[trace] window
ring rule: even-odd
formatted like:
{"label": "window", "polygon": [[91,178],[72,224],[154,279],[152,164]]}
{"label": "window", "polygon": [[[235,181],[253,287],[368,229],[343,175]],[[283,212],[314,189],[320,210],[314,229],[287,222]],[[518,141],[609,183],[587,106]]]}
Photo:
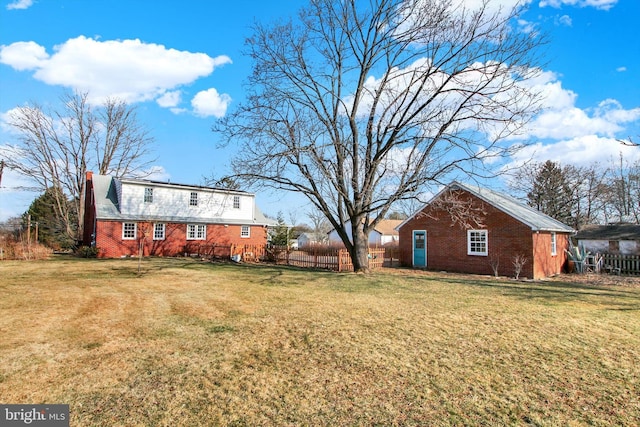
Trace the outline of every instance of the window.
{"label": "window", "polygon": [[233,197],[233,208],[236,209],[240,209],[240,196],[237,196],[237,195]]}
{"label": "window", "polygon": [[620,251],[620,241],[609,241],[609,253],[614,254],[618,254]]}
{"label": "window", "polygon": [[154,229],[153,240],[164,240],[165,238],[165,224],[163,223],[158,223],[154,224]]}
{"label": "window", "polygon": [[191,192],[190,195],[189,206],[198,206],[198,193],[196,192]]}
{"label": "window", "polygon": [[485,256],[488,254],[487,241],[487,230],[468,230],[468,255],[474,255]]}
{"label": "window", "polygon": [[206,225],[202,225],[188,224],[187,227],[187,240],[206,240]]}
{"label": "window", "polygon": [[123,223],[122,232],[122,239],[125,240],[131,240],[136,238],[136,232],[137,226],[136,228],[137,223]]}
{"label": "window", "polygon": [[241,229],[241,237],[244,238],[249,238],[250,236],[250,227],[248,226],[242,226]]}
{"label": "window", "polygon": [[557,256],[557,245],[556,234],[557,233],[553,232],[551,234],[551,255],[555,256],[556,254]]}
{"label": "window", "polygon": [[144,202],[147,203],[152,203],[153,201],[153,188],[145,188],[144,191]]}

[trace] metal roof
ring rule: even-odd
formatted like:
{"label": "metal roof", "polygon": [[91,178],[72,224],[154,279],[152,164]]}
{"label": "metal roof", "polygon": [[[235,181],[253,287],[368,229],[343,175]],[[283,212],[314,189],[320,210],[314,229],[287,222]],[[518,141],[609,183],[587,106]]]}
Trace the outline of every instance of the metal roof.
{"label": "metal roof", "polygon": [[481,187],[472,185],[464,184],[454,181],[447,186],[437,194],[421,208],[396,228],[398,229],[424,209],[446,191],[458,189],[463,190],[475,196],[519,221],[530,227],[532,231],[546,231],[566,233],[574,233],[573,229],[565,224],[535,209],[508,195],[496,191]]}

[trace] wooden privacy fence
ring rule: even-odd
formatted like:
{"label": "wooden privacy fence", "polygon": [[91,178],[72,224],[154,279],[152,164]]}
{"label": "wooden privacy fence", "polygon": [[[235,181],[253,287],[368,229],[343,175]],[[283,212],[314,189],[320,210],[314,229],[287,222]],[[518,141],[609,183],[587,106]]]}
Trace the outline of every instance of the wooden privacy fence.
{"label": "wooden privacy fence", "polygon": [[[268,256],[266,261],[273,261],[279,264],[295,266],[305,268],[315,268],[326,269],[340,272],[347,271],[353,271],[353,264],[347,249],[338,248],[314,246],[294,251],[289,250],[285,247],[267,247],[266,251]],[[385,251],[384,248],[369,248],[369,269],[377,269],[383,267]]]}
{"label": "wooden privacy fence", "polygon": [[602,253],[603,263],[603,267],[606,271],[618,274],[629,275],[640,275],[640,256],[636,255],[603,254]]}
{"label": "wooden privacy fence", "polygon": [[[229,259],[248,262],[274,262],[278,264],[309,268],[326,269],[336,271],[353,271],[353,265],[347,250],[342,248],[322,247],[313,247],[293,251],[284,246],[252,245],[217,245],[203,244],[191,246],[187,252],[192,255],[215,259]],[[385,248],[369,248],[369,269],[377,269],[382,267],[385,259]]]}

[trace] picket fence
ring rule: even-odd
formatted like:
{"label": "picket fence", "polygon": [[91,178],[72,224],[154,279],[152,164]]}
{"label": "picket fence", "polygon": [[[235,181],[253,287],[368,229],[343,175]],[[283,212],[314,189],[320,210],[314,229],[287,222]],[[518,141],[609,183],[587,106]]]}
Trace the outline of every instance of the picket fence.
{"label": "picket fence", "polygon": [[611,273],[626,275],[640,275],[640,256],[636,255],[603,254],[602,255],[603,262],[602,262],[604,270]]}
{"label": "picket fence", "polygon": [[[353,271],[353,265],[347,250],[343,248],[323,247],[312,247],[301,250],[292,250],[286,247],[263,245],[215,245],[203,244],[190,247],[188,253],[195,256],[212,259],[228,259],[245,262],[273,262],[277,264],[308,268],[326,269],[340,272],[347,271]],[[385,248],[369,248],[369,269],[378,269],[382,267],[385,259]]]}

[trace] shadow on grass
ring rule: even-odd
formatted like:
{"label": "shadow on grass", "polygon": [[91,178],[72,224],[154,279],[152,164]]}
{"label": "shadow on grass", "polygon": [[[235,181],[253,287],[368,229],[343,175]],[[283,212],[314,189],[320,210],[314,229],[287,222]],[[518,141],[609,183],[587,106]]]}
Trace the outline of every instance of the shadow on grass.
{"label": "shadow on grass", "polygon": [[[516,281],[502,278],[498,279],[485,276],[457,275],[446,273],[418,274],[412,269],[403,274],[402,269],[395,269],[392,276],[385,274],[358,275],[351,273],[339,273],[327,270],[263,263],[235,263],[228,261],[207,261],[191,258],[147,257],[142,259],[142,274],[172,269],[185,270],[223,271],[227,274],[240,274],[263,286],[308,286],[321,278],[324,286],[329,286],[336,291],[345,292],[381,291],[385,289],[412,288],[413,284],[428,283],[441,283],[487,290],[490,293],[530,300],[535,300],[548,304],[578,302],[598,305],[609,310],[640,311],[640,289],[586,284],[566,281]],[[58,260],[73,260],[80,263],[89,262],[96,266],[105,267],[103,271],[92,269],[92,273],[99,276],[105,274],[116,274],[123,277],[138,277],[138,258],[118,259],[87,259],[64,256]]]}
{"label": "shadow on grass", "polygon": [[487,289],[500,294],[530,300],[537,300],[549,303],[583,302],[592,304],[601,305],[608,309],[630,311],[640,311],[640,290],[616,288],[608,286],[591,285],[564,281],[560,282],[546,282],[516,281],[505,279],[464,278],[451,278],[443,276],[421,278],[423,280],[454,285]]}

